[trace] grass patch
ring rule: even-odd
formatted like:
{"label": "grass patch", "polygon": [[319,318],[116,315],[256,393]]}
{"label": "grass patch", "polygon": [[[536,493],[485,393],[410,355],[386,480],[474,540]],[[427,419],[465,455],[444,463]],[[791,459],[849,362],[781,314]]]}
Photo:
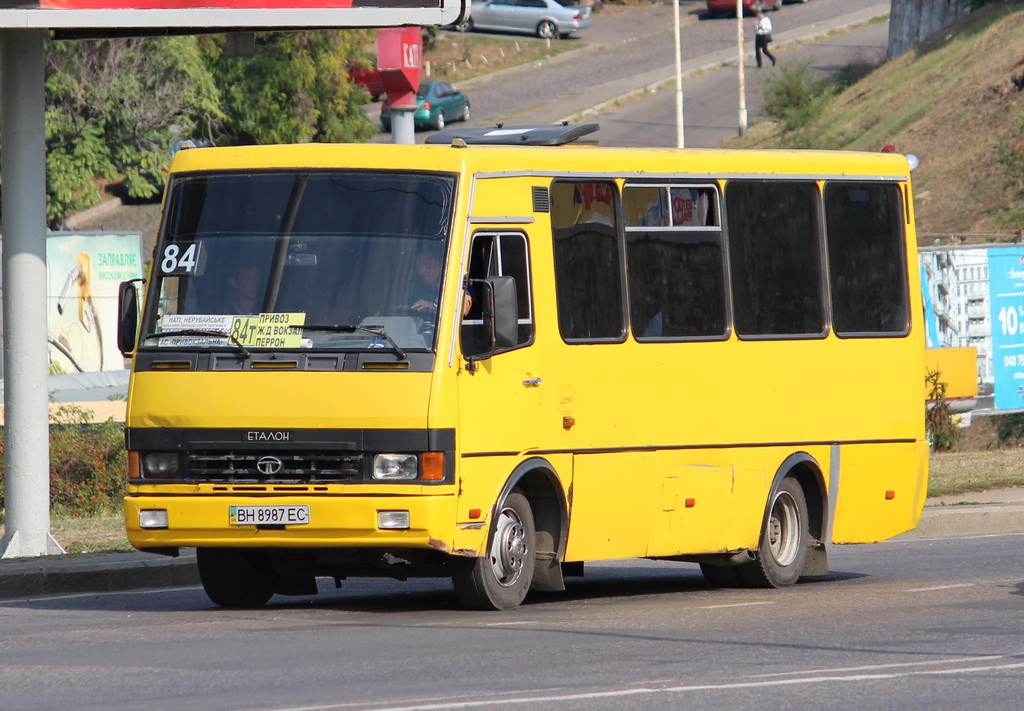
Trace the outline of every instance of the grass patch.
{"label": "grass patch", "polygon": [[[564,52],[581,48],[587,45],[576,39],[554,39],[550,41],[530,37],[470,32],[441,32],[430,49],[424,52],[424,58],[430,68],[429,79],[440,79],[455,83],[503,69],[549,58]],[[424,66],[424,79],[428,78]]]}
{"label": "grass patch", "polygon": [[987,491],[993,489],[1024,486],[1024,448],[933,453],[930,462],[930,475],[928,496],[936,496]]}
{"label": "grass patch", "polygon": [[51,533],[68,553],[75,554],[109,552],[121,552],[133,550],[127,539],[122,514],[109,514],[86,517],[72,517],[54,516],[51,521]]}

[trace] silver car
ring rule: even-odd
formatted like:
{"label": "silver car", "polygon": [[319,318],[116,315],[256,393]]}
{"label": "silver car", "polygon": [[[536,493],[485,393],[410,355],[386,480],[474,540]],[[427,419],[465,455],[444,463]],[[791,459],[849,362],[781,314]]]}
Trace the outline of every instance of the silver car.
{"label": "silver car", "polygon": [[478,29],[528,33],[546,39],[558,36],[565,37],[573,33],[589,28],[591,23],[591,8],[572,5],[564,5],[554,0],[473,0],[471,8],[470,17],[459,29],[466,30]]}

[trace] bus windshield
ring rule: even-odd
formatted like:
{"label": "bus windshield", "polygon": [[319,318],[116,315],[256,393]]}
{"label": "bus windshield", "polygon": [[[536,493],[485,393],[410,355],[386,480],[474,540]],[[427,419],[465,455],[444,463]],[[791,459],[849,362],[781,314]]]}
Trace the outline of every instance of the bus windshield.
{"label": "bus windshield", "polygon": [[376,172],[274,172],[185,175],[174,178],[169,189],[163,227],[153,266],[156,299],[151,299],[142,327],[142,346],[160,348],[219,347],[352,350],[392,348],[398,351],[432,349],[452,218],[455,178],[449,175]]}

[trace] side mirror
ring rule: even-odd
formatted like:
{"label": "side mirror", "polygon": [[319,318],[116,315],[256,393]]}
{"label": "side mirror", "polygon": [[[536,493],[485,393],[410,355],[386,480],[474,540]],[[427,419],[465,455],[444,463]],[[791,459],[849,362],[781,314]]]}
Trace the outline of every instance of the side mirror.
{"label": "side mirror", "polygon": [[487,330],[492,351],[512,347],[518,342],[518,312],[516,283],[512,276],[497,276],[484,279],[485,288],[484,293],[483,317]]}
{"label": "side mirror", "polygon": [[119,284],[118,303],[117,342],[119,350],[126,359],[135,350],[139,322],[139,303],[138,294],[135,283],[145,281],[141,279],[133,279]]}

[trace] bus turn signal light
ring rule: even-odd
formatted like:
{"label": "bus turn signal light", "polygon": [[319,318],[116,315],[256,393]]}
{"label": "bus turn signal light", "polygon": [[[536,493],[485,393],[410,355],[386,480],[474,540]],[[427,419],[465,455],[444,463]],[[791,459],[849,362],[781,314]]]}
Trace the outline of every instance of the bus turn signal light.
{"label": "bus turn signal light", "polygon": [[424,452],[421,458],[421,479],[428,481],[441,481],[445,479],[444,452]]}
{"label": "bus turn signal light", "polygon": [[893,490],[887,490],[885,493],[885,499],[888,500],[893,500],[895,497],[895,491]]}

